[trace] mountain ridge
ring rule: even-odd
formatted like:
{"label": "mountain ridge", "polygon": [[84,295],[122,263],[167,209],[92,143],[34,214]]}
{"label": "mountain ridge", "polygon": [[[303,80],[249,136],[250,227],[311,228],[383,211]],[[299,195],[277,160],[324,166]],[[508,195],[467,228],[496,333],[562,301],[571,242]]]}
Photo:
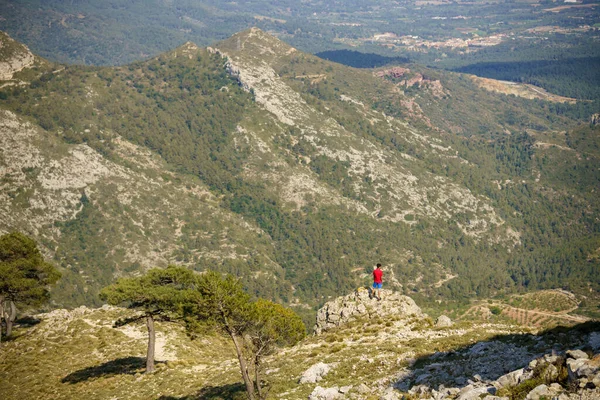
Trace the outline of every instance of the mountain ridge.
{"label": "mountain ridge", "polygon": [[[382,260],[391,286],[408,293],[418,293],[420,302],[464,298],[542,287],[556,287],[569,282],[585,291],[595,264],[586,260],[600,245],[594,231],[598,206],[591,191],[599,178],[592,167],[596,158],[594,128],[579,127],[569,117],[543,118],[547,105],[488,93],[454,73],[418,72],[436,87],[402,87],[391,78],[331,63],[303,53],[255,28],[205,50],[190,42],[150,60],[114,68],[59,66],[41,61],[15,75],[28,84],[1,89],[0,103],[6,122],[31,127],[32,154],[43,154],[43,160],[30,165],[9,157],[11,150],[27,143],[9,142],[16,133],[7,128],[3,132],[3,175],[6,217],[32,212],[47,192],[70,204],[65,219],[51,217],[42,224],[28,225],[31,217],[5,218],[0,230],[24,229],[35,236],[66,274],[54,296],[56,305],[98,304],[94,293],[118,276],[134,274],[156,264],[181,263],[198,270],[214,268],[240,276],[252,293],[272,298],[306,311],[305,322],[310,320],[319,304],[369,280],[369,264]],[[73,187],[44,188],[51,169],[61,172],[54,180],[73,183]],[[559,147],[540,146],[539,142],[578,147],[581,161],[575,153],[564,158]],[[70,164],[97,167],[78,178],[69,171]],[[484,117],[491,128],[483,133],[470,130]],[[486,100],[494,106],[481,116]],[[464,115],[451,115],[459,107]]]}

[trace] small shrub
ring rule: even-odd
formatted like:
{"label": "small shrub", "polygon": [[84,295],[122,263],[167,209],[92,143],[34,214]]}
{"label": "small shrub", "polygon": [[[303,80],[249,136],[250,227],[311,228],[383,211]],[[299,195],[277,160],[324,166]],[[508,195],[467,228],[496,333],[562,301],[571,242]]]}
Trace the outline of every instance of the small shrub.
{"label": "small shrub", "polygon": [[331,347],[330,352],[330,354],[336,353],[342,350],[345,346],[342,344],[338,344]]}
{"label": "small shrub", "polygon": [[500,307],[496,306],[492,306],[491,308],[490,306],[490,310],[493,315],[500,315],[502,313],[502,309]]}

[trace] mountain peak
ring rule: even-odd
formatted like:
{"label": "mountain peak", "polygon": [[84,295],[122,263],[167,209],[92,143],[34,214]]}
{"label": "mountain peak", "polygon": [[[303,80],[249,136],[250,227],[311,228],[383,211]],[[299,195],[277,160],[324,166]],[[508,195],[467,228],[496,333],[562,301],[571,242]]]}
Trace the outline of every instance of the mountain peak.
{"label": "mountain peak", "polygon": [[192,55],[197,53],[200,49],[194,42],[188,41],[171,51],[166,53],[173,57],[184,56],[188,56],[186,57],[192,58]]}
{"label": "mountain peak", "polygon": [[263,58],[275,55],[282,55],[289,54],[297,50],[274,36],[256,27],[253,27],[244,31],[240,32],[221,42],[217,46],[220,50],[229,55],[240,53]]}

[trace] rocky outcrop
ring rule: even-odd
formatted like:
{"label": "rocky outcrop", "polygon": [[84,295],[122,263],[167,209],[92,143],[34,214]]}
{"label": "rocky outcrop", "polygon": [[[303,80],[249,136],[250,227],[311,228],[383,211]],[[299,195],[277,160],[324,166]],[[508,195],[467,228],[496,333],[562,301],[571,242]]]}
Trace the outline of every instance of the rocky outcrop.
{"label": "rocky outcrop", "polygon": [[438,317],[435,322],[435,326],[439,328],[447,327],[451,327],[453,324],[450,318],[444,315],[442,315]]}
{"label": "rocky outcrop", "polygon": [[330,371],[332,366],[321,362],[312,366],[305,371],[301,376],[299,380],[299,384],[310,383],[315,383],[323,379],[321,378],[326,375]]}
{"label": "rocky outcrop", "polygon": [[381,290],[381,301],[377,300],[372,294],[371,289],[360,287],[352,294],[327,302],[318,312],[314,332],[318,335],[328,329],[342,325],[358,317],[364,317],[369,318],[375,316],[384,318],[390,316],[410,317],[411,316],[420,317],[424,316],[421,310],[411,298],[389,290]]}
{"label": "rocky outcrop", "polygon": [[339,391],[341,390],[337,386],[329,388],[324,388],[318,385],[309,396],[309,400],[329,400],[340,399],[344,398],[344,394]]}
{"label": "rocky outcrop", "polygon": [[[481,373],[488,372],[483,377],[477,373],[467,380],[463,377],[453,376],[451,371],[460,371],[465,370],[460,362],[452,362],[452,369],[444,370],[444,363],[429,364],[424,370],[416,370],[413,376],[415,385],[409,388],[402,387],[402,383],[396,385],[397,388],[412,395],[435,400],[454,399],[458,400],[493,399],[510,399],[513,393],[522,392],[524,388],[529,388],[525,400],[556,399],[560,400],[583,399],[595,399],[600,398],[600,354],[596,354],[592,357],[582,350],[569,350],[560,354],[547,354],[532,360],[525,367],[514,370],[495,379],[489,379],[490,373],[494,374],[493,370],[498,367],[498,363],[488,358],[488,365],[478,365]],[[468,351],[478,353],[489,350],[489,346],[478,346],[479,342]],[[452,382],[459,383],[459,387],[448,388],[444,385]],[[440,378],[444,382],[434,389],[433,381],[440,382]]]}
{"label": "rocky outcrop", "polygon": [[0,81],[12,79],[14,74],[34,64],[35,58],[26,46],[17,42],[4,33],[0,31]]}

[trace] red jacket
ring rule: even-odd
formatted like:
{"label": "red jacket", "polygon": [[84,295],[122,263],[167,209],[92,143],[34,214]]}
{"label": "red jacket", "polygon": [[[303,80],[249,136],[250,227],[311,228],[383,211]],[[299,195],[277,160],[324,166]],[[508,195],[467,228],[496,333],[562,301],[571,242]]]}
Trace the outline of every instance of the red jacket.
{"label": "red jacket", "polygon": [[378,268],[373,271],[373,277],[374,283],[382,283],[382,281],[383,271],[379,268]]}

